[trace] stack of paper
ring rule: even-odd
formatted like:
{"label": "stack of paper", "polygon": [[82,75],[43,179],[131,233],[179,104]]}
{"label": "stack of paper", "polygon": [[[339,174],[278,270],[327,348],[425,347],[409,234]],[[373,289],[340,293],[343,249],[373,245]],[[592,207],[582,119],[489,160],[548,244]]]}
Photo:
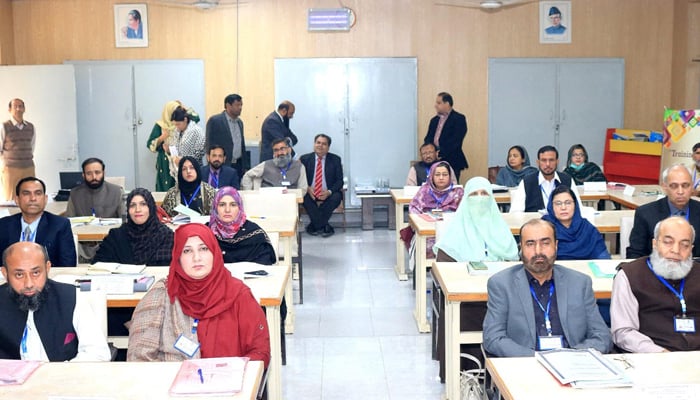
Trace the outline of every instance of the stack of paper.
{"label": "stack of paper", "polygon": [[117,274],[140,274],[145,270],[146,266],[145,264],[140,265],[126,264],[114,263],[102,262],[98,262],[88,267],[88,273],[96,272],[101,273],[107,272]]}
{"label": "stack of paper", "polygon": [[593,349],[556,349],[534,353],[536,358],[561,384],[569,384],[573,387],[580,388],[623,387],[632,387],[633,383],[630,378],[626,376],[622,370],[599,352]]}
{"label": "stack of paper", "polygon": [[37,361],[12,360],[0,359],[0,386],[9,385],[16,385],[24,383],[29,377],[41,364],[41,362]]}
{"label": "stack of paper", "polygon": [[226,357],[224,358],[213,358],[184,360],[170,388],[169,394],[173,395],[232,395],[242,391],[244,373],[249,357]]}

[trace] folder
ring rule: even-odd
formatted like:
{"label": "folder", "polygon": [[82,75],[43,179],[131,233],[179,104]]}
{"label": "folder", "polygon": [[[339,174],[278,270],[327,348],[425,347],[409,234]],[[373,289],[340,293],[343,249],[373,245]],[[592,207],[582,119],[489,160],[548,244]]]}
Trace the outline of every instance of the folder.
{"label": "folder", "polygon": [[[155,277],[147,275],[138,275],[133,278],[133,292],[147,292],[155,281]],[[78,280],[80,287],[80,291],[90,291],[92,282],[90,278],[86,276],[85,279]],[[123,278],[125,275],[121,275],[114,278]]]}

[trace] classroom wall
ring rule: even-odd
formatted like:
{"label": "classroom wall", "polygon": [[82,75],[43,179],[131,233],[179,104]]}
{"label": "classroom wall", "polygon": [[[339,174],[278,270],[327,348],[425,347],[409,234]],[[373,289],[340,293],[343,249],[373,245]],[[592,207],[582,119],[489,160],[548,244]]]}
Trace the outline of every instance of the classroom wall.
{"label": "classroom wall", "polygon": [[[687,0],[572,0],[572,44],[539,45],[539,4],[535,2],[493,12],[435,5],[433,0],[344,0],[343,4],[355,10],[357,22],[349,33],[312,33],[306,31],[306,10],[312,7],[338,7],[336,0],[242,0],[239,8],[227,6],[204,12],[188,8],[168,6],[156,1],[140,1],[148,3],[150,43],[148,48],[114,48],[113,0],[16,0],[11,3],[14,35],[12,41],[1,28],[0,49],[4,51],[7,41],[14,42],[14,64],[43,64],[60,63],[67,59],[133,59],[200,58],[205,60],[206,106],[210,114],[221,111],[223,97],[230,92],[240,93],[244,98],[243,118],[246,124],[246,137],[259,137],[262,120],[274,107],[273,61],[275,57],[377,57],[410,56],[418,58],[418,130],[414,139],[421,143],[434,110],[433,105],[436,93],[444,90],[453,93],[456,109],[466,114],[469,122],[469,132],[464,145],[471,167],[461,180],[474,175],[487,175],[487,66],[489,57],[623,57],[626,64],[625,101],[625,128],[661,129],[664,106],[681,106],[690,96],[676,88],[673,94],[674,82],[685,81],[689,72],[683,65],[673,66],[675,40],[688,42],[674,25],[675,20],[689,18],[673,14],[675,8],[687,8]],[[315,111],[298,109],[294,117],[300,119]],[[8,6],[8,0],[0,0],[0,12]],[[386,107],[392,107],[392,99],[386,99]],[[13,58],[2,55],[2,63]],[[601,136],[605,132],[590,132]]]}
{"label": "classroom wall", "polygon": [[0,65],[9,65],[14,64],[14,40],[12,10],[11,0],[0,0],[0,15],[4,16],[0,25]]}

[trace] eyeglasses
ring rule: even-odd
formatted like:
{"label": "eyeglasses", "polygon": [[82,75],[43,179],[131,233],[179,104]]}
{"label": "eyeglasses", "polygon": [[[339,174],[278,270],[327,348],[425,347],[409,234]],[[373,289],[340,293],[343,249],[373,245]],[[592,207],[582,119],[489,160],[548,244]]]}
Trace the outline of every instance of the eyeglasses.
{"label": "eyeglasses", "polygon": [[572,153],[572,157],[583,157],[586,155],[583,153]]}
{"label": "eyeglasses", "polygon": [[273,154],[282,153],[286,153],[286,150],[290,147],[286,147],[285,145],[285,147],[281,147],[274,149],[273,150]]}
{"label": "eyeglasses", "polygon": [[567,201],[555,201],[553,202],[553,206],[559,208],[567,208],[573,205],[574,203],[574,202],[570,200],[565,200]]}

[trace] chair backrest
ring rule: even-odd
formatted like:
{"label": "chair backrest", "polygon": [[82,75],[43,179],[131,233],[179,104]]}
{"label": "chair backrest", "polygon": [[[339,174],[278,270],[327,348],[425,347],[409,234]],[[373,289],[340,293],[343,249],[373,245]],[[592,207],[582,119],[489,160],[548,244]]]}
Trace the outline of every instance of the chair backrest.
{"label": "chair backrest", "polygon": [[279,260],[279,254],[281,253],[279,247],[279,233],[277,232],[266,232],[273,248],[275,252],[275,260]]}
{"label": "chair backrest", "polygon": [[126,189],[125,186],[125,176],[118,176],[114,177],[105,177],[104,179],[105,181],[116,185],[121,187],[124,191]]}
{"label": "chair backrest", "polygon": [[490,183],[495,184],[498,173],[501,167],[499,166],[490,166],[492,167],[488,167],[488,179]]}
{"label": "chair backrest", "polygon": [[634,220],[632,216],[626,216],[621,218],[620,223],[620,257],[623,259],[627,258],[626,255],[626,249],[629,245],[629,239],[631,232],[633,226]]}
{"label": "chair backrest", "polygon": [[94,315],[96,321],[99,325],[106,339],[108,337],[107,320],[107,302],[106,293],[103,291],[89,291],[83,292],[78,288],[76,288],[77,301],[85,301],[90,307]]}

